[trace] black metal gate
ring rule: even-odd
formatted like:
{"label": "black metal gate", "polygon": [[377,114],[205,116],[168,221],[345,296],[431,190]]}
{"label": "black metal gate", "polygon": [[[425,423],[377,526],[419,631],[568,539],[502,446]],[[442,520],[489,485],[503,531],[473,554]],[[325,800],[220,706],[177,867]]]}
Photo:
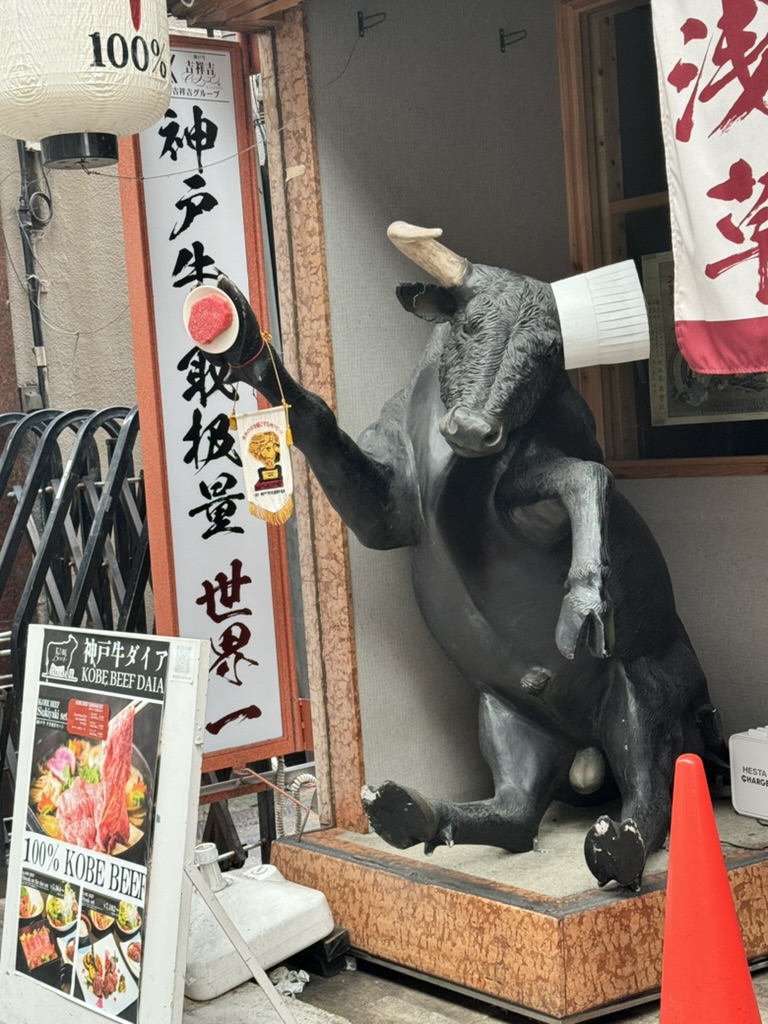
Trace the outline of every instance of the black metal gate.
{"label": "black metal gate", "polygon": [[[141,633],[153,632],[149,556],[143,477],[136,467],[135,447],[139,436],[138,408],[112,407],[97,411],[82,409],[66,412],[46,409],[27,414],[15,413],[0,415],[0,511],[6,527],[0,545],[0,599],[4,621],[0,622],[0,813],[3,823],[10,815],[16,709],[21,707],[28,624],[35,622]],[[5,827],[0,828],[0,854],[4,854]],[[0,872],[6,858],[0,855]],[[26,570],[20,581],[19,566]]]}

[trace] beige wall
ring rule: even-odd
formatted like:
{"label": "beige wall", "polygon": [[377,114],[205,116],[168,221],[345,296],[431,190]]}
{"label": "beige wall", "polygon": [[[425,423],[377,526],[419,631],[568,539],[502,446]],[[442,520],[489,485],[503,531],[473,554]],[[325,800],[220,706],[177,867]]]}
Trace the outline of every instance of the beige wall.
{"label": "beige wall", "polygon": [[[95,173],[68,170],[49,171],[48,181],[53,202],[53,218],[36,243],[39,275],[44,284],[40,302],[43,317],[42,330],[48,359],[50,405],[62,409],[135,404],[135,390],[121,217],[116,166]],[[32,327],[24,283],[25,271],[17,214],[21,181],[15,140],[0,136],[0,214],[9,257],[9,289],[19,384],[38,381],[32,346]]]}
{"label": "beige wall", "polygon": [[708,678],[711,695],[722,716],[726,734],[768,724],[766,665],[768,661],[768,635],[764,626],[768,604],[768,482],[763,477],[741,477],[620,481],[619,488],[647,520],[664,554],[671,573],[679,611]]}
{"label": "beige wall", "polygon": [[[95,171],[55,170],[47,172],[54,216],[38,241],[39,274],[45,285],[40,304],[44,320],[42,327],[49,366],[50,405],[64,410],[135,404],[136,398],[117,165]],[[20,190],[20,176],[16,141],[0,134],[0,219],[8,254],[9,291],[19,384],[37,382],[29,308],[24,284],[25,272],[17,215]],[[205,36],[204,30],[189,31],[183,22],[170,18],[170,32]]]}
{"label": "beige wall", "polygon": [[[355,10],[341,0],[323,0],[308,7],[339,419],[353,436],[374,418],[383,401],[406,381],[424,343],[427,328],[402,312],[393,294],[396,283],[414,278],[414,269],[388,245],[385,236],[387,223],[398,218],[445,229],[445,243],[467,257],[552,280],[569,274],[563,161],[552,3],[521,0],[513,5],[497,0],[390,0],[385,21],[358,39]],[[764,511],[768,497],[765,480],[728,478],[669,481],[629,481],[620,486],[646,517],[669,561],[679,608],[710,681],[711,693],[730,732],[765,723],[767,639],[764,624],[768,583],[768,545]],[[391,777],[436,796],[467,798],[488,785],[475,740],[474,696],[432,642],[412,599],[407,552],[371,552],[350,538],[350,560],[366,775],[372,785]],[[498,28],[527,30],[527,39],[499,53]]]}
{"label": "beige wall", "polygon": [[[465,257],[552,280],[569,274],[567,232],[553,5],[521,0],[513,5],[497,0],[394,0],[386,5],[386,21],[358,38],[356,10],[341,0],[307,4],[339,418],[344,429],[355,436],[374,418],[384,401],[408,379],[428,336],[428,326],[403,312],[393,293],[398,282],[419,279],[419,273],[386,239],[386,226],[395,219],[444,228],[444,242]],[[350,536],[350,558],[366,778],[374,786],[389,778],[421,788],[426,794],[464,799],[482,795],[489,783],[476,740],[476,696],[432,641],[413,599],[407,551],[369,552]],[[499,27],[526,29],[528,38],[500,53]]]}

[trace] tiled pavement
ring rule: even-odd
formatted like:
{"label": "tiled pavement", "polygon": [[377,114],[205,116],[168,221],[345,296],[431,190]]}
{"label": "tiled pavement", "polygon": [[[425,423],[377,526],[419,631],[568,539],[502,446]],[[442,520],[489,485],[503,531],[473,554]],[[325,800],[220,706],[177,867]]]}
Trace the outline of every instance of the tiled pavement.
{"label": "tiled pavement", "polygon": [[[530,1024],[531,1019],[415,980],[401,974],[366,965],[361,960],[356,971],[346,971],[328,979],[312,976],[311,981],[297,998],[344,1018],[354,1024],[475,1024],[492,1021],[514,1024]],[[652,1002],[636,1008],[598,1017],[602,1024],[659,1024],[659,1002]],[[754,973],[753,981],[758,1004],[764,1023],[768,1024],[768,970]],[[718,1024],[731,1024],[727,1019]]]}

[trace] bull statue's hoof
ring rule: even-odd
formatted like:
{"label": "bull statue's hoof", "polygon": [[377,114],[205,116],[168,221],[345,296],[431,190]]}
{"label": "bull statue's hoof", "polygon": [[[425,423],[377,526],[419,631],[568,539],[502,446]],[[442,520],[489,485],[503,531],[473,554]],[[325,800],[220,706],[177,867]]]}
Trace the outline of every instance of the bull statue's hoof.
{"label": "bull statue's hoof", "polygon": [[431,854],[438,845],[453,846],[453,836],[450,826],[442,827],[437,812],[431,803],[419,793],[387,780],[376,791],[366,786],[361,791],[361,800],[364,811],[373,830],[390,845],[398,849],[406,849],[419,843],[424,843],[424,853]]}
{"label": "bull statue's hoof", "polygon": [[639,891],[646,857],[645,845],[637,825],[630,817],[618,823],[603,814],[590,828],[585,839],[584,851],[587,864],[601,888],[611,881],[616,881],[620,886],[635,891]]}

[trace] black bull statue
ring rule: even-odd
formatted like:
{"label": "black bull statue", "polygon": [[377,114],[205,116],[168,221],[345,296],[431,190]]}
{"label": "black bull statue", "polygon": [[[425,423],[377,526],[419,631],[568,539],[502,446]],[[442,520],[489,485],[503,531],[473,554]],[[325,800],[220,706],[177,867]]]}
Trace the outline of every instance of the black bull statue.
{"label": "black bull statue", "polygon": [[242,294],[223,276],[217,283],[236,305],[240,333],[227,353],[209,357],[229,366],[229,378],[249,383],[276,405],[281,399],[276,370],[289,406],[293,436],[335,509],[364,546],[380,549],[410,547],[414,590],[425,622],[441,648],[478,690],[480,749],[493,774],[494,796],[462,804],[426,797],[391,781],[361,794],[371,827],[401,850],[421,842],[428,853],[441,844],[484,844],[515,852],[530,850],[551,799],[605,794],[612,783],[622,797],[620,821],[602,814],[586,833],[585,857],[600,886],[611,880],[638,890],[647,854],[663,845],[669,825],[674,761],[683,752],[723,751],[704,675],[678,614],[664,558],[643,519],[614,488],[595,436],[593,417],[565,373],[558,311],[551,286],[509,271],[463,261],[436,240],[439,232],[397,224],[389,235],[441,284],[401,284],[396,293],[405,310],[438,325],[408,385],[385,405],[378,420],[355,442],[339,428],[326,402],[301,387],[263,347],[256,318]]}

